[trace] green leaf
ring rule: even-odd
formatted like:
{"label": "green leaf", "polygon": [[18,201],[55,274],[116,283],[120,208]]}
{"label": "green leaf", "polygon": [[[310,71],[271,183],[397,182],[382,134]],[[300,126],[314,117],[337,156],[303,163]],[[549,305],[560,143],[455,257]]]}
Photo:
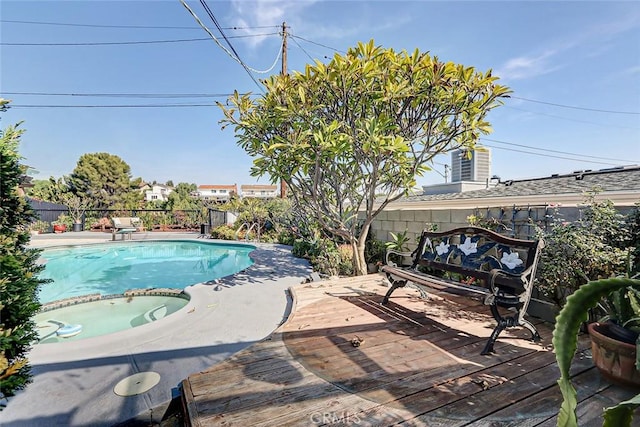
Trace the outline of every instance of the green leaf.
{"label": "green leaf", "polygon": [[601,298],[616,290],[631,286],[640,287],[640,280],[621,278],[612,278],[588,282],[568,297],[565,305],[557,316],[553,334],[552,342],[561,376],[558,382],[563,397],[563,401],[558,416],[557,427],[572,427],[577,426],[577,416],[575,411],[577,406],[576,392],[570,381],[570,366],[577,347],[577,337],[581,324],[588,319],[588,311],[595,306]]}
{"label": "green leaf", "polygon": [[612,407],[604,408],[604,416],[603,427],[630,427],[635,409],[640,408],[640,393],[631,399],[619,403]]}

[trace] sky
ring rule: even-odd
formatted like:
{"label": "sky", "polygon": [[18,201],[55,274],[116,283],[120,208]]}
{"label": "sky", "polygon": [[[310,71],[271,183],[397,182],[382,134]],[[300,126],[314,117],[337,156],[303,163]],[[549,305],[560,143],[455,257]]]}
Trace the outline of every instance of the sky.
{"label": "sky", "polygon": [[[269,177],[250,176],[252,159],[237,145],[233,129],[221,129],[222,114],[215,101],[224,102],[232,91],[262,93],[261,79],[281,72],[282,23],[287,27],[287,69],[291,74],[316,59],[325,62],[361,41],[399,50],[428,52],[443,61],[452,61],[484,72],[490,69],[513,92],[503,105],[488,114],[494,132],[480,141],[491,149],[492,173],[504,180],[543,177],[558,173],[640,164],[640,1],[343,1],[279,0],[187,1],[189,7],[220,44],[205,31],[179,0],[127,1],[1,1],[0,6],[0,97],[11,100],[12,109],[0,115],[0,128],[21,122],[25,132],[19,149],[35,180],[70,175],[82,154],[104,152],[119,156],[131,167],[132,177],[161,183],[230,184],[269,184]],[[449,154],[437,157],[432,170],[417,180],[420,185],[444,183]],[[211,17],[218,23],[231,45],[227,44]]]}

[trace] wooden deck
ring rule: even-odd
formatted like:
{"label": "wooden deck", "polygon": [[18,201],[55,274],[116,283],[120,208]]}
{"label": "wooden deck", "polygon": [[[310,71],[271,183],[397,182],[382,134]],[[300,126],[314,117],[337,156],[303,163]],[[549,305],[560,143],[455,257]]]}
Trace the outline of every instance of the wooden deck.
{"label": "wooden deck", "polygon": [[[447,294],[434,295],[428,300],[420,299],[416,290],[399,288],[388,306],[379,305],[388,285],[380,274],[361,277],[299,285],[293,289],[295,304],[289,320],[268,338],[236,354],[229,359],[183,381],[183,397],[187,420],[193,426],[289,426],[339,425],[350,426],[554,426],[561,398],[556,382],[559,374],[550,346],[552,330],[548,324],[536,324],[544,340],[538,344],[528,341],[529,334],[523,327],[503,332],[495,346],[496,354],[482,357],[480,353],[495,324],[486,307],[470,298]],[[579,394],[579,418],[581,426],[602,425],[601,409],[635,392],[607,384],[591,364],[588,337],[582,337],[573,368],[574,382]],[[354,346],[352,340],[362,341],[359,347]]]}

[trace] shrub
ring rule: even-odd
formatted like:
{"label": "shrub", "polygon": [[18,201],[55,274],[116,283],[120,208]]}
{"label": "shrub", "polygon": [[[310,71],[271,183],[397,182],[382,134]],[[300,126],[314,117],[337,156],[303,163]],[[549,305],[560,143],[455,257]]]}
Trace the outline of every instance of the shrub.
{"label": "shrub", "polygon": [[[386,247],[385,242],[375,239],[375,237],[372,238],[368,237],[365,243],[365,260],[368,264],[370,263],[374,264],[380,262],[384,262],[385,255],[386,251]],[[373,233],[370,230],[369,235]]]}
{"label": "shrub", "polygon": [[44,233],[52,231],[51,230],[51,226],[48,222],[41,220],[38,220],[31,222],[28,227],[30,231],[36,231],[40,233]]}
{"label": "shrub", "polygon": [[628,242],[630,249],[629,270],[631,277],[639,273],[640,273],[640,204],[639,202],[627,217],[627,223],[629,235],[629,242]]}
{"label": "shrub", "polygon": [[353,254],[354,254],[352,246],[348,244],[343,244],[338,246],[338,252],[340,257],[338,267],[338,274],[341,275],[351,276],[354,275],[353,260]]}
{"label": "shrub", "polygon": [[[18,187],[23,175],[23,168],[19,162],[18,146],[21,133],[16,127],[8,127],[0,139],[0,207],[0,277],[0,399],[10,397],[31,382],[31,371],[26,354],[32,344],[37,341],[38,335],[32,318],[41,307],[37,299],[38,287],[46,281],[37,278],[37,274],[45,268],[36,263],[41,251],[27,248],[30,239],[29,226],[35,218],[32,210],[26,200],[18,194]],[[0,400],[0,410],[7,404]]]}
{"label": "shrub", "polygon": [[538,236],[545,238],[545,248],[542,252],[538,268],[537,281],[538,289],[546,296],[560,306],[564,305],[567,296],[589,281],[623,275],[627,272],[626,266],[630,248],[630,239],[624,216],[617,212],[610,200],[599,201],[595,199],[596,192],[592,192],[587,195],[586,205],[582,210],[582,217],[577,221],[569,223],[556,218],[549,232],[545,233],[538,230]]}
{"label": "shrub", "polygon": [[295,240],[292,249],[292,254],[297,257],[308,259],[315,271],[325,275],[332,276],[341,274],[342,256],[338,249],[338,246],[331,240],[327,238],[322,238],[318,234],[312,239],[308,239],[300,238]]}
{"label": "shrub", "polygon": [[215,239],[228,240],[236,240],[236,231],[231,227],[227,225],[223,225],[216,227],[211,230],[211,237]]}
{"label": "shrub", "polygon": [[264,243],[279,243],[279,233],[274,230],[275,229],[271,229],[266,231],[260,236],[260,241]]}
{"label": "shrub", "polygon": [[290,246],[293,246],[296,238],[293,232],[287,231],[288,230],[283,230],[278,233],[277,240],[278,243]]}

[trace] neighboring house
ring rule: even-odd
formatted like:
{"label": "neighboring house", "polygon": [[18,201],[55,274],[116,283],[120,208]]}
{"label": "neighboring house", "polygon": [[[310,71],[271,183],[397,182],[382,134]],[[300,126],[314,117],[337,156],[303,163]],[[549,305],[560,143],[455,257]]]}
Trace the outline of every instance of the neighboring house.
{"label": "neighboring house", "polygon": [[241,194],[243,198],[254,198],[267,199],[276,198],[278,195],[278,189],[276,185],[241,185]]}
{"label": "neighboring house", "polygon": [[173,190],[172,188],[165,185],[158,184],[148,185],[147,183],[146,187],[151,187],[145,190],[145,201],[168,201],[168,196]]}
{"label": "neighboring house", "polygon": [[150,184],[143,182],[139,184],[138,190],[142,193],[144,193],[152,188]]}
{"label": "neighboring house", "polygon": [[194,197],[200,198],[204,200],[223,201],[228,201],[233,194],[238,194],[237,183],[232,185],[199,185],[196,192],[191,194]]}
{"label": "neighboring house", "polygon": [[539,178],[501,181],[494,186],[480,190],[443,194],[424,194],[402,198],[389,204],[375,219],[371,226],[377,238],[383,240],[391,240],[390,232],[407,232],[412,241],[426,226],[436,226],[440,231],[468,225],[468,217],[472,215],[501,222],[506,228],[506,232],[516,237],[531,238],[535,232],[535,225],[546,229],[554,219],[560,218],[571,222],[580,216],[579,207],[585,203],[585,193],[598,188],[597,200],[610,199],[618,209],[624,212],[640,202],[640,166],[634,165],[598,170],[585,170]]}

